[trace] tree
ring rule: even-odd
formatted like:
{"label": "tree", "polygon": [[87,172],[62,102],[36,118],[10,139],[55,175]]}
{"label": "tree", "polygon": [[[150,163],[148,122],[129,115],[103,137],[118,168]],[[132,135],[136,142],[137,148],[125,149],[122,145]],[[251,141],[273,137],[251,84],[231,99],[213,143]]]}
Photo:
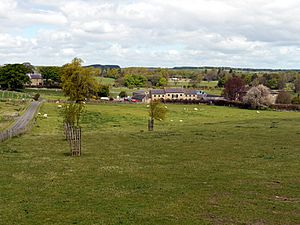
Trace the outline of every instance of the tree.
{"label": "tree", "polygon": [[141,87],[145,86],[145,85],[147,81],[146,77],[142,75],[138,75],[132,74],[134,75],[126,75],[124,79],[124,84],[125,86],[130,88],[137,87]]}
{"label": "tree", "polygon": [[98,90],[97,95],[100,97],[109,97],[110,95],[110,93],[109,86],[105,85],[100,85],[99,89]]}
{"label": "tree", "polygon": [[227,82],[225,83],[224,87],[224,91],[223,93],[225,97],[226,98],[230,100],[241,100],[243,95],[243,93],[245,89],[245,84],[243,80],[239,77],[231,77],[233,78],[229,78]]}
{"label": "tree", "polygon": [[124,98],[128,96],[126,92],[127,91],[121,91],[119,94],[120,99],[121,98]]}
{"label": "tree", "polygon": [[107,72],[106,76],[110,78],[117,79],[121,76],[121,69],[109,69]]}
{"label": "tree", "polygon": [[167,110],[166,107],[161,104],[160,101],[155,101],[151,100],[149,107],[149,118],[150,116],[148,123],[148,129],[149,131],[153,131],[154,125],[154,120],[158,120],[160,121],[165,119],[166,114]]}
{"label": "tree", "polygon": [[26,83],[30,83],[30,79],[29,78],[26,74],[30,72],[30,69],[25,66],[22,64],[9,64],[2,67],[0,69],[0,88],[6,90],[14,90],[23,89]]}
{"label": "tree", "polygon": [[162,77],[159,79],[158,86],[163,87],[167,86],[168,82],[168,80],[164,77]]}
{"label": "tree", "polygon": [[284,91],[280,91],[276,99],[276,103],[279,104],[291,104],[291,96],[288,92]]}
{"label": "tree", "polygon": [[291,103],[294,104],[300,104],[300,94],[297,95],[297,96],[292,99]]}
{"label": "tree", "polygon": [[271,105],[274,101],[270,93],[270,89],[267,87],[263,85],[257,85],[259,86],[252,87],[246,94],[243,98],[243,102],[252,106],[250,107],[254,109],[259,108],[265,108]]}
{"label": "tree", "polygon": [[38,69],[42,76],[45,81],[45,85],[50,87],[53,86],[58,86],[61,81],[60,77],[61,75],[61,67],[51,66],[41,66],[43,67],[39,67]]}
{"label": "tree", "polygon": [[297,78],[294,82],[294,89],[295,93],[300,93],[300,78]]}
{"label": "tree", "polygon": [[88,98],[95,94],[97,90],[97,82],[95,79],[94,74],[94,70],[91,68],[83,68],[81,65],[83,60],[76,58],[75,59],[74,58],[70,64],[68,64],[64,65],[62,69],[62,74],[61,78],[62,82],[62,88],[66,96],[69,96],[69,100],[79,102],[83,101],[86,98]]}

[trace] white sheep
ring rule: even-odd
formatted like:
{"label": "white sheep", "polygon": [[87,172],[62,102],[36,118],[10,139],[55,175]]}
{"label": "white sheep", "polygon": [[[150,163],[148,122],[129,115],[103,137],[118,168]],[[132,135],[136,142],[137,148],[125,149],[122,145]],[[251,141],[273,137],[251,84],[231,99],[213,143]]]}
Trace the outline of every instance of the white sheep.
{"label": "white sheep", "polygon": [[260,114],[260,111],[257,111],[257,114]]}
{"label": "white sheep", "polygon": [[44,118],[48,118],[48,114],[44,114],[43,116]]}
{"label": "white sheep", "polygon": [[57,101],[56,100],[56,104],[59,104],[61,102]]}
{"label": "white sheep", "polygon": [[184,120],[180,120],[178,121],[182,123],[183,121]]}
{"label": "white sheep", "polygon": [[58,105],[58,108],[62,108],[62,105]]}
{"label": "white sheep", "polygon": [[198,111],[198,108],[194,108],[195,111]]}

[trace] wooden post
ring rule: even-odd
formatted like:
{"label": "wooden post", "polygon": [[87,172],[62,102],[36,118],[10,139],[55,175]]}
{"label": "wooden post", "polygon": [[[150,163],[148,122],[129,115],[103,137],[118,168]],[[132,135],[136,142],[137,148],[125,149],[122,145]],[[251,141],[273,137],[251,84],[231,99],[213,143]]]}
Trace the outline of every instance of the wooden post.
{"label": "wooden post", "polygon": [[148,123],[148,131],[153,131],[154,125],[154,119],[153,118],[149,118]]}

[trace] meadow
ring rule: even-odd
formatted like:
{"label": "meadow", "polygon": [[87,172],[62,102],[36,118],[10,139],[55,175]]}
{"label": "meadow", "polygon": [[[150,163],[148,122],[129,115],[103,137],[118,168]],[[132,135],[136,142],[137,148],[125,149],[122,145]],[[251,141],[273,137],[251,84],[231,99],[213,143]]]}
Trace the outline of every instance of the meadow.
{"label": "meadow", "polygon": [[26,108],[29,102],[12,100],[10,101],[5,101],[1,100],[0,103],[0,131],[3,130],[8,127],[14,122],[17,117],[23,113]]}
{"label": "meadow", "polygon": [[41,113],[47,113],[49,118],[38,118],[36,127],[28,134],[0,144],[0,224],[162,224],[300,224],[300,194],[299,190],[300,152],[300,122],[299,113],[293,112],[256,111],[201,105],[168,105],[168,114],[165,121],[155,123],[154,132],[147,132],[147,106],[142,104],[115,104],[87,105],[86,111],[81,121],[83,133],[83,156],[70,158],[68,145],[64,138],[61,119],[57,105],[46,103],[41,107]]}

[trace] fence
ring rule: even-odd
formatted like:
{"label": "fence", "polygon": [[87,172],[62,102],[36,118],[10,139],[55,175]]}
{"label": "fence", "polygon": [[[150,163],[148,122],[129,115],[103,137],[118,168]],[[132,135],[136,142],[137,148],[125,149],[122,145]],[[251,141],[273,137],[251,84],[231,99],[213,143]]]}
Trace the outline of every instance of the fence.
{"label": "fence", "polygon": [[25,113],[17,120],[15,124],[6,130],[1,132],[0,133],[0,142],[10,139],[13,137],[19,136],[31,130],[36,123],[36,119],[35,115],[41,104],[41,102],[32,102]]}
{"label": "fence", "polygon": [[2,142],[6,140],[10,139],[14,137],[19,136],[31,130],[36,123],[36,117],[31,121],[26,121],[27,124],[23,127],[14,128],[14,127],[8,129],[4,131],[0,132],[0,142]]}
{"label": "fence", "polygon": [[81,154],[81,128],[74,127],[73,125],[66,123],[64,125],[64,131],[66,138],[66,139],[69,143],[70,147],[70,152],[71,156],[80,156]]}

